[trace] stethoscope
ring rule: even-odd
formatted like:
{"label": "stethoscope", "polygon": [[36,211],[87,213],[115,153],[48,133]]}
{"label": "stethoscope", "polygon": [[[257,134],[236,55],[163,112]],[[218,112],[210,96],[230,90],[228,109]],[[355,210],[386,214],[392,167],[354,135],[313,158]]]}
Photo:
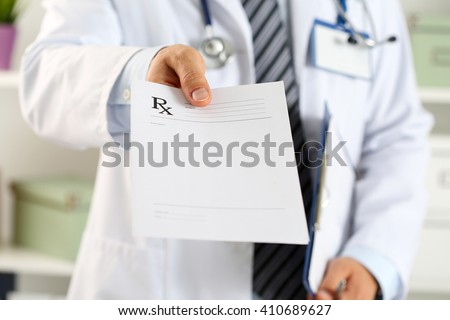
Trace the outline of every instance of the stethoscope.
{"label": "stethoscope", "polygon": [[376,29],[374,23],[373,18],[369,10],[367,5],[366,0],[361,0],[365,14],[368,18],[372,35],[372,37],[368,36],[364,33],[358,30],[354,25],[349,17],[347,13],[347,0],[334,0],[338,11],[338,16],[337,23],[345,28],[350,31],[350,35],[348,39],[349,43],[371,49],[375,48],[387,43],[397,42],[397,37],[394,35],[388,37],[382,40],[379,40],[376,34]]}
{"label": "stethoscope", "polygon": [[[203,57],[207,68],[212,69],[222,68],[230,61],[233,56],[234,51],[232,45],[224,38],[216,36],[214,33],[212,18],[210,13],[208,0],[200,0],[204,18],[205,38],[201,43],[199,47],[199,51]],[[368,18],[372,35],[372,37],[366,35],[362,32],[358,30],[352,22],[347,13],[347,0],[334,0],[338,11],[338,25],[345,27],[350,33],[348,41],[349,43],[371,49],[385,44],[397,41],[397,36],[391,36],[382,40],[378,40],[372,16],[368,8],[365,0],[361,0],[365,13]]]}
{"label": "stethoscope", "polygon": [[223,67],[230,61],[233,55],[233,49],[231,45],[228,41],[221,37],[215,36],[213,27],[212,23],[212,19],[209,8],[208,0],[201,0],[201,4],[204,18],[205,28],[205,32],[206,36],[204,40],[200,43],[199,51],[203,57],[205,61],[207,68],[215,69]]}

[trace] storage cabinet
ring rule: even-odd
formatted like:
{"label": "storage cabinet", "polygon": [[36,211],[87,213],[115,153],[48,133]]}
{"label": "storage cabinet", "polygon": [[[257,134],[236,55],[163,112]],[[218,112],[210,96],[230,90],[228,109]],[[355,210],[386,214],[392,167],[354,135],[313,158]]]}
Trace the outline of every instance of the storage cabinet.
{"label": "storage cabinet", "polygon": [[[415,262],[411,280],[411,293],[415,298],[419,298],[429,295],[433,297],[438,294],[440,298],[450,299],[450,257],[448,245],[450,242],[450,131],[448,135],[434,135],[430,137],[431,153],[431,159],[427,179],[427,187],[429,194],[429,203],[427,216],[421,238],[418,254]],[[449,102],[449,112],[450,110],[450,100]]]}
{"label": "storage cabinet", "polygon": [[431,139],[431,152],[432,156],[428,174],[427,184],[430,195],[429,202],[429,219],[446,221],[450,223],[450,134],[448,137],[444,136],[433,136]]}

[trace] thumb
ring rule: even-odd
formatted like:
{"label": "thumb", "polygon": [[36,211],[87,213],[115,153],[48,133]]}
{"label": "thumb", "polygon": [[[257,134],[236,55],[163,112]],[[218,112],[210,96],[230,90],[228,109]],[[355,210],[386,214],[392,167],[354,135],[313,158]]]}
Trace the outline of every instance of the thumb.
{"label": "thumb", "polygon": [[203,58],[198,51],[191,47],[185,46],[180,46],[172,59],[169,59],[169,66],[174,70],[178,77],[180,82],[180,85],[185,97],[192,105],[200,107],[208,105],[211,101],[211,89],[205,76],[206,68]]}

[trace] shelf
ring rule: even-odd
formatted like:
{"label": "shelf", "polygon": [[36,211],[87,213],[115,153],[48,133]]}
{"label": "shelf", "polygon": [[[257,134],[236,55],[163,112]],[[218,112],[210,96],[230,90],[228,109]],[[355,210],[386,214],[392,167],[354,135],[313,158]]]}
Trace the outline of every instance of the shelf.
{"label": "shelf", "polygon": [[47,256],[27,249],[12,247],[0,247],[0,272],[8,273],[25,274],[45,276],[59,276],[70,277],[72,274],[74,266],[73,262]]}
{"label": "shelf", "polygon": [[0,71],[0,88],[7,89],[14,89],[18,88],[19,82],[19,73],[16,71]]}
{"label": "shelf", "polygon": [[428,88],[424,87],[419,89],[419,92],[422,103],[427,104],[441,104],[449,105],[450,107],[450,88]]}

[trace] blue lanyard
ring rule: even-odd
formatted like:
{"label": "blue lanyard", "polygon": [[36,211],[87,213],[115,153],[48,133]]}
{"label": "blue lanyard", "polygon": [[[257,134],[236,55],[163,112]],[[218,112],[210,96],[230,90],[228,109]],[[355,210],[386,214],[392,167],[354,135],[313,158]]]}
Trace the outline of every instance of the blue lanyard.
{"label": "blue lanyard", "polygon": [[[346,21],[339,13],[337,19],[337,24],[343,26],[346,24]],[[344,12],[347,12],[347,1],[345,0],[340,0],[340,4]]]}

